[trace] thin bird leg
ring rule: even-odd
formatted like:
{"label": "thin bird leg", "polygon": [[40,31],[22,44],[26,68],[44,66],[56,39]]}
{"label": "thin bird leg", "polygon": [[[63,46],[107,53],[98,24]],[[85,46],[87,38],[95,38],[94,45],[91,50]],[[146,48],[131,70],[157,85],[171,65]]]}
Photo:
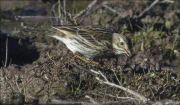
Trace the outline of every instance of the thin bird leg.
{"label": "thin bird leg", "polygon": [[75,53],[73,53],[74,55],[75,56],[80,59],[86,63],[91,63],[99,66],[101,65],[97,62],[96,62],[91,59],[91,60],[86,59],[86,58],[79,55]]}
{"label": "thin bird leg", "polygon": [[88,59],[89,63],[91,63],[97,65],[98,67],[101,66],[100,64],[92,59],[90,59],[89,61]]}
{"label": "thin bird leg", "polygon": [[[102,68],[103,68],[103,66],[97,62],[95,61],[92,60],[94,59],[86,59],[86,58],[81,56],[76,53],[73,53],[74,56],[80,59],[86,63],[91,63],[96,65],[97,67]],[[111,68],[110,66],[110,69],[109,67],[107,68],[111,70],[114,72],[113,68],[112,70]]]}

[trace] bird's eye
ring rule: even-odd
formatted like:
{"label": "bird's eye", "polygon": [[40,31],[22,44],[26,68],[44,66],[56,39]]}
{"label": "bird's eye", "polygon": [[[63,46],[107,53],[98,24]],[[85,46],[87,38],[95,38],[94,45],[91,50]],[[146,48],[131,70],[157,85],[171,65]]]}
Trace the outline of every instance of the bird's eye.
{"label": "bird's eye", "polygon": [[122,45],[124,45],[124,43],[122,42],[119,43]]}

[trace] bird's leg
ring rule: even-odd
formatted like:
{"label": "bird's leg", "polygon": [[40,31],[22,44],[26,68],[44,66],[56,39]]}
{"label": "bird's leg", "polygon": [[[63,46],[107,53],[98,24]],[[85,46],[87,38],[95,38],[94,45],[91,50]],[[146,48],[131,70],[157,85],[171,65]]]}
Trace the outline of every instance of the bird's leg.
{"label": "bird's leg", "polygon": [[[91,63],[96,65],[97,67],[102,68],[104,67],[99,63],[95,61],[92,59],[86,59],[86,58],[81,56],[76,53],[73,53],[74,56],[80,59],[86,63]],[[107,68],[111,70],[114,72],[114,70],[110,67]]]}
{"label": "bird's leg", "polygon": [[79,55],[75,53],[73,53],[75,57],[79,58],[80,59],[86,63],[90,63],[94,64],[98,66],[100,66],[100,64],[99,63],[94,61],[91,59],[86,59],[86,58]]}
{"label": "bird's leg", "polygon": [[102,66],[100,64],[92,59],[87,60],[90,61],[88,62],[96,65],[99,66],[97,67]]}

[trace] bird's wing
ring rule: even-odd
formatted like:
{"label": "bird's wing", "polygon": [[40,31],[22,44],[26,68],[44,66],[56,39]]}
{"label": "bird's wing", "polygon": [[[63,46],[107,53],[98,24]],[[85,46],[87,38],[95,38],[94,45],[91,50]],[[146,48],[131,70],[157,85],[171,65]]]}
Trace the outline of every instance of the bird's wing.
{"label": "bird's wing", "polygon": [[[94,26],[95,27],[89,26],[51,26],[54,28],[64,33],[65,34],[71,33],[71,35],[78,35],[84,39],[88,42],[95,45],[99,45],[103,43],[103,45],[107,45],[105,46],[111,47],[112,39],[112,35],[114,32],[112,30],[105,28]],[[102,43],[99,43],[100,42]]]}

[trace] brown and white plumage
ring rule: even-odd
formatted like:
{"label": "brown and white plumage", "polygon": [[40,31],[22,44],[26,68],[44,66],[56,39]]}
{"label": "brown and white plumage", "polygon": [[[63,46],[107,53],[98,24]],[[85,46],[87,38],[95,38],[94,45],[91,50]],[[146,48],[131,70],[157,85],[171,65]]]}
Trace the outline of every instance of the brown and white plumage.
{"label": "brown and white plumage", "polygon": [[52,28],[56,30],[54,32],[51,36],[63,42],[68,48],[70,50],[74,53],[79,53],[83,55],[87,58],[91,58],[103,56],[108,56],[119,55],[125,53],[129,56],[131,55],[129,48],[129,41],[127,37],[121,34],[115,32],[109,29],[100,27],[84,26],[52,26]]}

